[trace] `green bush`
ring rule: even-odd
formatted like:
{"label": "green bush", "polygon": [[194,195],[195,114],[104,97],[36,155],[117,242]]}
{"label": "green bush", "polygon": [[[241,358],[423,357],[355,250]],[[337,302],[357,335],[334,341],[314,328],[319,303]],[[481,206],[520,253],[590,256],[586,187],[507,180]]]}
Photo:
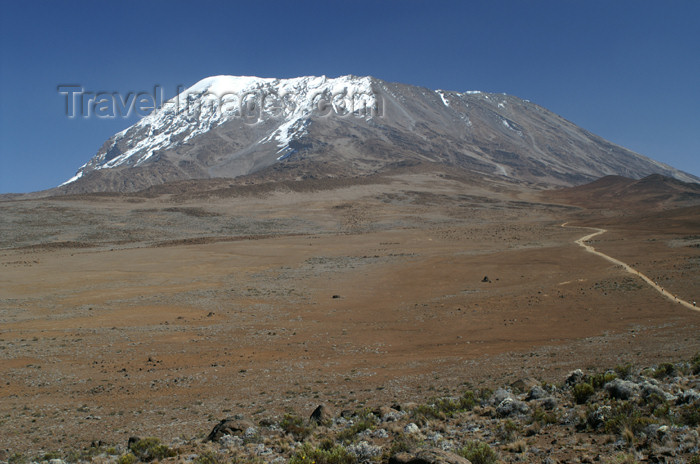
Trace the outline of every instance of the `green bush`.
{"label": "green bush", "polygon": [[289,462],[291,464],[355,464],[357,461],[356,457],[348,452],[344,447],[337,445],[330,449],[314,448],[306,442],[291,458]]}
{"label": "green bush", "polygon": [[[149,437],[140,440],[132,444],[130,448],[135,457],[144,462],[149,462],[155,460],[161,460],[168,457],[172,457],[176,456],[176,452],[160,442],[159,438]],[[123,464],[127,463],[119,463]]]}
{"label": "green bush", "polygon": [[676,371],[675,366],[670,363],[663,363],[658,366],[655,370],[653,376],[658,379],[659,379],[675,375]]}
{"label": "green bush", "polygon": [[540,407],[535,407],[532,413],[531,418],[531,422],[541,424],[539,425],[556,424],[559,419],[555,411],[548,411]]}
{"label": "green bush", "polygon": [[457,451],[457,454],[469,460],[474,464],[494,464],[498,462],[498,454],[486,443],[475,441],[468,441],[465,446]]}
{"label": "green bush", "polygon": [[591,396],[595,393],[594,387],[590,384],[586,382],[582,382],[574,386],[572,390],[572,394],[574,399],[577,404],[582,404],[586,403]]}
{"label": "green bush", "polygon": [[700,352],[694,356],[690,363],[691,368],[691,372],[696,375],[700,375]]}
{"label": "green bush", "polygon": [[358,434],[363,431],[372,429],[375,426],[376,420],[371,414],[367,416],[358,418],[352,425],[340,432],[337,436],[338,440],[345,441],[350,441]]}
{"label": "green bush", "polygon": [[210,451],[206,451],[198,456],[195,460],[195,464],[219,464],[220,461],[218,457],[214,452]]}
{"label": "green bush", "polygon": [[117,464],[134,464],[138,461],[135,455],[131,453],[127,453],[119,457],[117,461]]}
{"label": "green bush", "polygon": [[453,417],[457,414],[472,410],[477,403],[477,397],[473,391],[466,391],[460,398],[441,398],[433,400],[432,404],[422,405],[417,406],[412,412],[412,417],[421,421],[429,419],[437,419],[442,420]]}
{"label": "green bush", "polygon": [[633,369],[633,365],[631,363],[627,363],[625,364],[616,366],[614,369],[617,375],[622,379],[627,379],[632,373]]}
{"label": "green bush", "polygon": [[589,382],[595,390],[600,390],[607,383],[617,378],[617,374],[613,372],[602,373],[596,374],[590,377]]}
{"label": "green bush", "polygon": [[10,464],[24,464],[28,462],[28,461],[27,457],[19,453],[15,453],[9,457],[8,462]]}
{"label": "green bush", "polygon": [[683,425],[694,427],[700,425],[700,400],[693,403],[681,406],[677,411],[678,417],[678,422]]}
{"label": "green bush", "polygon": [[655,420],[645,415],[643,409],[634,403],[629,401],[623,401],[613,406],[611,411],[604,424],[604,428],[607,433],[622,434],[626,429],[630,431],[635,435],[642,431],[646,426],[656,422]]}
{"label": "green bush", "polygon": [[288,434],[293,435],[296,440],[302,441],[310,435],[312,431],[312,427],[305,423],[304,419],[288,412],[280,423],[280,427]]}

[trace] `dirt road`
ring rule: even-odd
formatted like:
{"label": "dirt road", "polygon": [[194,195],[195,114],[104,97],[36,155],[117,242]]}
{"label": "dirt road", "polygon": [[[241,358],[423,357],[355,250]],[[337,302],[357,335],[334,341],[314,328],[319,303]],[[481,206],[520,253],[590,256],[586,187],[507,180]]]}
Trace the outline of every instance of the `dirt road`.
{"label": "dirt road", "polygon": [[[585,243],[597,236],[608,231],[604,229],[576,226],[569,226],[572,227],[589,229],[597,231],[575,240],[575,243],[579,245],[589,252],[599,256],[614,264],[619,266],[626,271],[639,277],[656,290],[671,301],[675,302],[695,311],[700,311],[696,306],[689,302],[681,299],[666,290],[644,274],[625,263],[608,255],[598,251],[593,247]],[[568,223],[563,223],[562,227],[566,228]]]}

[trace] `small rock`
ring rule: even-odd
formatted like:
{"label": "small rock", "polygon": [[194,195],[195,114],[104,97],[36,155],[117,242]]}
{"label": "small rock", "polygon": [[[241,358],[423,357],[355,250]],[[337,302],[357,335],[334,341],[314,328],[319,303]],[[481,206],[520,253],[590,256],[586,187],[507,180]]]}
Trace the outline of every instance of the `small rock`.
{"label": "small rock", "polygon": [[405,433],[412,434],[416,434],[420,432],[420,428],[414,423],[410,423],[405,426],[404,431]]}
{"label": "small rock", "polygon": [[484,276],[484,277],[481,282],[484,283],[491,283],[491,281],[488,276]]}

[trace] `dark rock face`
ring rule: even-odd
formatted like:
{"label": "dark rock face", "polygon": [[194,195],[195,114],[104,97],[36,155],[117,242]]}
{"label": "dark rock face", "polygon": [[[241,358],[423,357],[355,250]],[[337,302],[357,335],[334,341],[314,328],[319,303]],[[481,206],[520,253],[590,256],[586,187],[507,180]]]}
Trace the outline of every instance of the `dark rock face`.
{"label": "dark rock face", "polygon": [[317,424],[323,424],[328,422],[332,419],[332,415],[328,407],[324,405],[319,405],[312,413],[310,416],[310,421],[314,422]]}

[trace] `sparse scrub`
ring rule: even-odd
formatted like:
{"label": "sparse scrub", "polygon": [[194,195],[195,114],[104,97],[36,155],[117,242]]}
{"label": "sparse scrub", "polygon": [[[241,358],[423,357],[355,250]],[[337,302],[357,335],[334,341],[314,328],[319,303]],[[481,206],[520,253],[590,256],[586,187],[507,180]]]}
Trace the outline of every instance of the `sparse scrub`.
{"label": "sparse scrub", "polygon": [[285,431],[285,433],[293,435],[296,440],[302,441],[310,435],[312,431],[312,427],[305,423],[304,419],[292,413],[286,413],[279,426]]}
{"label": "sparse scrub", "polygon": [[[144,462],[149,462],[155,460],[161,460],[168,457],[172,457],[176,456],[176,452],[160,442],[159,438],[150,437],[139,440],[132,444],[130,449],[135,457]],[[119,463],[123,464],[127,463]]]}
{"label": "sparse scrub", "polygon": [[358,434],[366,430],[371,430],[376,424],[376,417],[370,412],[367,411],[358,417],[353,424],[338,434],[338,440],[343,441],[352,441],[356,436]]}
{"label": "sparse scrub", "polygon": [[604,424],[604,428],[607,433],[621,434],[627,430],[635,436],[648,425],[655,422],[652,418],[645,416],[643,410],[633,402],[629,401],[624,401],[613,406],[609,415]]}
{"label": "sparse scrub", "polygon": [[535,407],[532,413],[531,418],[531,423],[537,423],[541,425],[556,424],[559,419],[555,411],[548,411],[540,407]]}
{"label": "sparse scrub", "polygon": [[194,462],[196,464],[220,464],[220,460],[218,456],[214,452],[210,451],[205,451],[196,458]]}
{"label": "sparse scrub", "polygon": [[633,371],[633,366],[630,362],[625,364],[616,366],[614,369],[615,373],[622,379],[625,380],[629,378]]}
{"label": "sparse scrub", "polygon": [[466,391],[460,398],[442,398],[436,399],[430,404],[418,405],[412,412],[412,417],[421,422],[432,419],[445,420],[443,419],[453,417],[457,414],[471,410],[477,405],[477,397],[473,391]]}
{"label": "sparse scrub", "polygon": [[592,387],[596,390],[602,389],[605,384],[617,378],[617,374],[614,372],[607,372],[603,373],[596,374],[591,376],[588,383],[590,383]]}
{"label": "sparse scrub", "polygon": [[502,441],[509,442],[513,441],[520,430],[519,426],[511,419],[506,419],[500,423],[497,431],[497,435]]}
{"label": "sparse scrub", "polygon": [[678,411],[678,417],[677,421],[681,424],[693,427],[700,425],[700,400],[693,403],[681,406]]}
{"label": "sparse scrub", "polygon": [[699,351],[690,362],[691,372],[694,375],[699,375],[700,373],[700,353]]}
{"label": "sparse scrub", "polygon": [[670,363],[661,363],[654,371],[653,376],[658,379],[661,379],[675,375],[676,369],[674,365]]}

